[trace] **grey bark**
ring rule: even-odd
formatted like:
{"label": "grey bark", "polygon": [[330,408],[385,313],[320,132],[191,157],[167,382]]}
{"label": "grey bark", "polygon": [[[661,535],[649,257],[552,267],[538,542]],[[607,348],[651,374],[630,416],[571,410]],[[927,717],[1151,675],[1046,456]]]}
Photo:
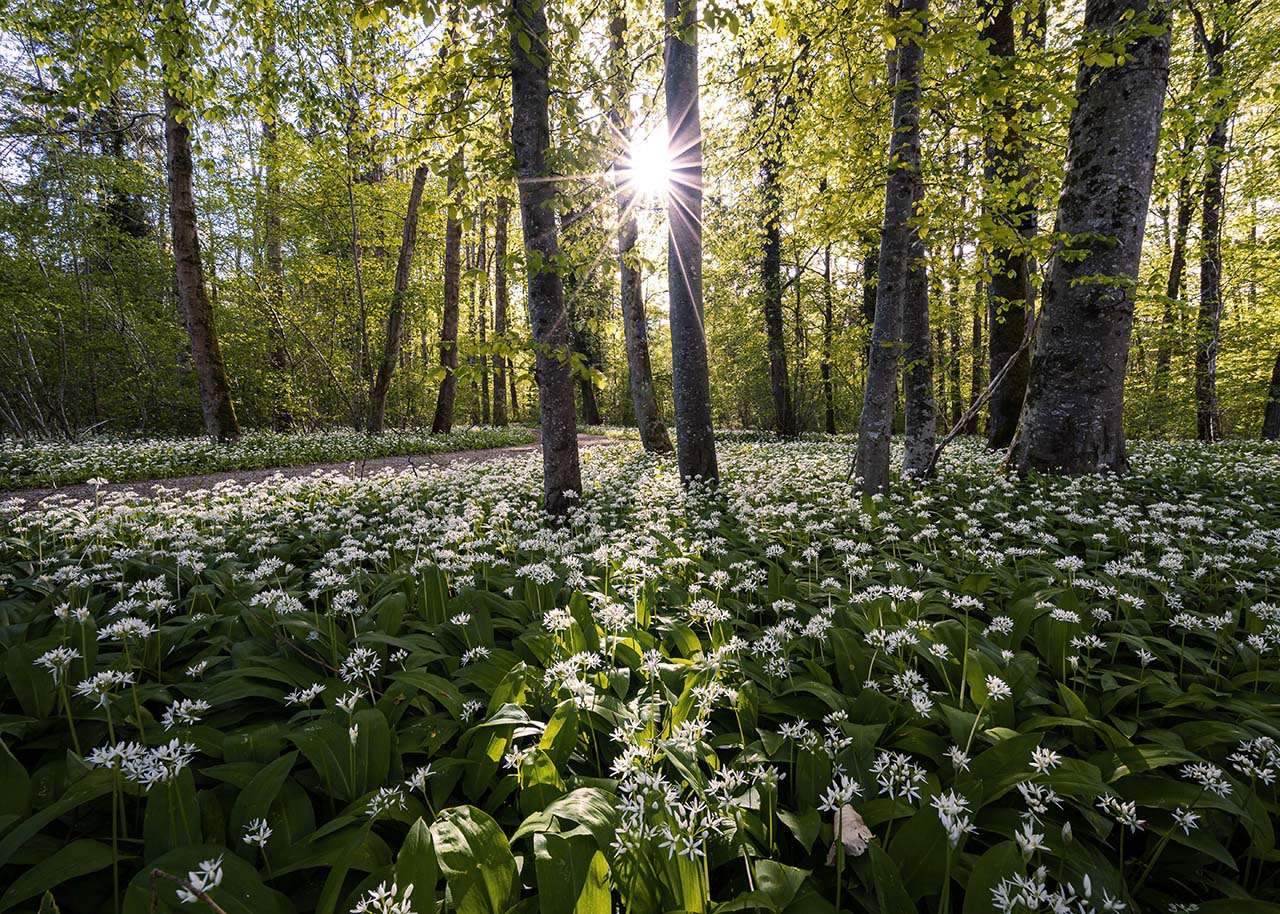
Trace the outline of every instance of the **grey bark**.
{"label": "grey bark", "polygon": [[647,323],[642,292],[642,279],[636,260],[638,229],[634,208],[635,193],[626,177],[630,170],[629,152],[632,139],[630,117],[631,94],[633,90],[626,53],[627,18],[624,4],[616,1],[611,8],[610,25],[611,104],[609,114],[620,152],[613,164],[616,201],[619,215],[618,250],[620,301],[627,358],[629,387],[637,426],[644,449],[649,452],[663,453],[672,451],[671,442],[658,405],[652,372]]}
{"label": "grey bark", "polygon": [[1280,353],[1277,353],[1274,363],[1264,411],[1264,419],[1261,432],[1261,438],[1274,440],[1280,438]]}
{"label": "grey bark", "polygon": [[384,430],[386,403],[393,374],[399,358],[404,335],[404,317],[417,238],[420,205],[428,173],[427,165],[421,163],[414,171],[402,234],[402,238],[389,306],[383,354],[370,395],[370,405],[367,429],[370,434],[379,434]]}
{"label": "grey bark", "polygon": [[[994,222],[1003,222],[1025,242],[1034,233],[1035,207],[1030,187],[1031,179],[1018,127],[1018,106],[1011,100],[1017,53],[1014,29],[1014,0],[987,0],[985,12],[988,19],[981,36],[989,43],[987,52],[993,68],[1008,91],[993,104],[990,113],[1000,135],[989,137],[985,143],[986,215]],[[1027,249],[1021,244],[996,244],[988,250],[991,278],[988,287],[988,375],[995,379],[1008,360],[1018,353],[1015,361],[989,399],[987,437],[990,448],[1005,449],[1012,443],[1031,367],[1028,349],[1021,347],[1029,322],[1030,280]],[[1018,194],[1025,195],[1025,202],[1008,202]]]}
{"label": "grey bark", "polygon": [[[884,216],[877,270],[875,321],[872,332],[865,392],[854,462],[855,472],[862,492],[875,493],[888,491],[890,474],[890,446],[895,409],[898,360],[903,346],[903,304],[913,272],[911,261],[918,253],[915,244],[919,233],[908,223],[915,210],[919,180],[919,86],[917,75],[923,60],[923,46],[902,33],[897,44],[894,94],[888,178],[886,185]],[[896,12],[897,17],[914,16],[923,20],[928,8],[927,0],[903,0]]]}
{"label": "grey bark", "polygon": [[218,340],[214,313],[205,286],[193,191],[193,160],[189,126],[191,112],[177,94],[187,75],[184,71],[189,23],[185,7],[179,3],[170,5],[166,19],[175,46],[172,61],[165,69],[164,126],[170,222],[175,263],[175,285],[190,341],[193,368],[196,374],[203,425],[206,433],[219,440],[236,440],[241,435],[232,399],[230,385]]}
{"label": "grey bark", "polygon": [[1186,246],[1189,227],[1195,204],[1190,192],[1190,180],[1184,176],[1178,183],[1176,199],[1176,214],[1171,249],[1170,264],[1161,323],[1161,333],[1157,347],[1153,386],[1157,394],[1165,390],[1170,369],[1173,340],[1177,333],[1174,307],[1181,297],[1186,264]]}
{"label": "grey bark", "polygon": [[711,413],[709,373],[703,320],[702,277],[702,143],[699,100],[697,23],[698,19],[697,0],[664,0],[664,13],[668,23],[665,45],[665,97],[672,162],[668,214],[668,279],[678,463],[682,479],[718,480],[718,472]]}
{"label": "grey bark", "polygon": [[[434,433],[449,433],[453,427],[457,389],[458,349],[461,287],[462,185],[465,163],[464,150],[460,144],[449,164],[446,192],[450,207],[445,230],[442,318],[439,352],[439,363],[442,374],[432,426]],[[447,39],[450,43],[456,39],[459,10],[456,0],[450,6]],[[464,106],[465,98],[461,89],[455,89],[450,95],[455,110]]]}
{"label": "grey bark", "polygon": [[[1222,260],[1221,237],[1225,190],[1224,183],[1230,114],[1225,99],[1218,98],[1212,104],[1213,120],[1206,148],[1207,168],[1201,203],[1201,228],[1200,293],[1196,327],[1195,378],[1197,437],[1202,441],[1218,441],[1222,436],[1221,415],[1216,383],[1223,305],[1221,289]],[[1201,15],[1193,8],[1197,36],[1206,56],[1210,88],[1220,89],[1225,73],[1225,56],[1228,50],[1227,32],[1221,26],[1210,36]]]}
{"label": "grey bark", "polygon": [[[494,274],[494,339],[505,344],[508,327],[508,315],[509,299],[507,279],[507,236],[510,202],[505,196],[498,196],[495,219],[493,264]],[[506,426],[508,422],[506,379],[506,357],[498,350],[492,355],[493,389],[492,410],[494,426]]]}
{"label": "grey bark", "polygon": [[510,0],[508,11],[512,57],[512,137],[518,183],[527,268],[528,308],[535,343],[540,406],[544,479],[544,508],[556,517],[567,513],[582,493],[572,381],[568,361],[569,334],[562,281],[557,269],[559,250],[554,206],[556,191],[547,162],[549,142],[549,63],[548,30],[543,0]]}
{"label": "grey bark", "polygon": [[[1123,421],[1123,399],[1128,349],[1132,330],[1135,285],[1153,176],[1169,65],[1170,37],[1166,27],[1157,34],[1141,35],[1127,48],[1123,64],[1102,68],[1081,62],[1076,85],[1077,104],[1070,117],[1065,178],[1058,205],[1056,231],[1074,240],[1071,248],[1084,258],[1055,256],[1050,263],[1037,325],[1031,375],[1019,430],[1009,454],[1020,473],[1035,471],[1074,474],[1127,469]],[[1156,26],[1165,26],[1165,8],[1142,0],[1086,0],[1085,28],[1103,36],[1145,20]]]}

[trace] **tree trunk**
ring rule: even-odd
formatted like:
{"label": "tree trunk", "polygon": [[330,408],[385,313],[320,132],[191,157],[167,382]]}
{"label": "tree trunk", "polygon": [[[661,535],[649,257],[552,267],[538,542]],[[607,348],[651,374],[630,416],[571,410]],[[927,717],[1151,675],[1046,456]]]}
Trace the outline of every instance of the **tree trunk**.
{"label": "tree trunk", "polygon": [[[1082,63],[1077,78],[1077,104],[1070,117],[1065,178],[1059,201],[1055,230],[1072,239],[1073,256],[1056,255],[1050,263],[1037,330],[1028,392],[1011,454],[1018,471],[1082,473],[1127,469],[1123,422],[1124,380],[1133,319],[1134,293],[1152,182],[1169,67],[1170,35],[1164,28],[1157,34],[1143,34],[1126,49],[1123,62],[1106,68]],[[1144,0],[1086,0],[1085,27],[1092,35],[1105,36],[1127,27],[1130,18],[1164,26],[1164,8]]]}
{"label": "tree trunk", "polygon": [[370,395],[370,404],[367,430],[371,434],[381,434],[384,428],[386,403],[394,370],[398,361],[404,334],[404,316],[417,237],[419,209],[428,173],[427,165],[421,163],[414,171],[403,228],[401,244],[389,307],[383,355]]}
{"label": "tree trunk", "polygon": [[950,419],[947,425],[954,426],[959,422],[963,412],[961,384],[961,335],[960,312],[960,266],[963,252],[958,242],[952,248],[952,268],[949,280],[948,302],[949,306],[948,327],[951,357],[949,364],[950,386]]}
{"label": "tree trunk", "polygon": [[[760,169],[760,187],[764,228],[761,268],[764,313],[771,388],[774,407],[775,429],[780,436],[793,437],[798,433],[787,363],[783,314],[783,298],[781,218],[782,192],[780,181],[781,164],[776,149],[777,139],[761,138],[770,148],[766,150]],[[756,119],[763,119],[762,112]]]}
{"label": "tree trunk", "polygon": [[1163,306],[1160,337],[1157,346],[1153,385],[1157,395],[1165,390],[1170,369],[1173,342],[1177,333],[1174,306],[1181,298],[1186,262],[1186,241],[1195,204],[1190,192],[1190,179],[1184,176],[1178,183],[1176,199],[1176,218],[1172,242],[1169,272],[1166,288],[1166,299]]}
{"label": "tree trunk", "polygon": [[[444,252],[442,320],[439,350],[439,364],[442,374],[432,426],[434,434],[449,433],[453,427],[457,387],[459,314],[461,286],[462,191],[465,163],[464,150],[460,139],[458,148],[449,162],[446,193],[449,208],[446,223]],[[444,53],[457,38],[457,24],[460,14],[458,1],[454,0],[449,6]],[[464,106],[465,96],[460,88],[451,93],[451,106],[458,111]]]}
{"label": "tree trunk", "polygon": [[[508,425],[506,357],[500,351],[505,348],[508,329],[508,314],[509,300],[507,280],[507,235],[510,201],[504,196],[498,196],[495,219],[493,264],[494,274],[494,323],[493,327],[495,346],[499,349],[492,356],[493,384],[493,424],[502,427]],[[514,388],[511,396],[514,400]]]}
{"label": "tree trunk", "polygon": [[822,360],[820,368],[824,403],[825,429],[828,434],[836,434],[836,426],[833,377],[833,346],[834,326],[831,246],[829,242],[824,249],[824,265],[823,280],[824,284],[823,339]]}
{"label": "tree trunk", "polygon": [[[1006,223],[1025,243],[1034,231],[1035,207],[1022,139],[1019,135],[1017,106],[1012,101],[1017,53],[1014,34],[1014,0],[986,0],[987,23],[981,37],[989,43],[987,53],[1005,91],[993,105],[989,113],[1000,136],[989,137],[985,145],[985,214],[992,223]],[[1022,344],[1027,330],[1030,281],[1026,246],[995,243],[989,251],[991,277],[988,287],[989,376],[995,378],[1011,358],[1016,361],[990,395],[988,406],[988,447],[1006,450],[1014,437],[1030,371],[1030,353]]]}
{"label": "tree trunk", "polygon": [[1264,419],[1261,434],[1261,438],[1274,440],[1280,438],[1280,353],[1277,353],[1273,367],[1264,414]]}
{"label": "tree trunk", "polygon": [[[906,345],[903,369],[903,390],[905,405],[905,439],[903,473],[919,476],[926,472],[932,460],[937,437],[937,423],[933,371],[927,270],[925,245],[917,229],[912,229],[910,242],[911,256],[902,308],[904,341]],[[923,200],[924,189],[918,169],[916,173],[915,207]]]}
{"label": "tree trunk", "polygon": [[[1221,237],[1225,197],[1224,176],[1227,152],[1229,112],[1223,99],[1213,102],[1214,118],[1206,148],[1207,169],[1201,204],[1201,226],[1200,297],[1196,328],[1195,381],[1197,436],[1201,441],[1218,441],[1222,438],[1221,417],[1216,385],[1222,311],[1221,278],[1222,270]],[[1197,31],[1206,54],[1210,89],[1221,90],[1224,76],[1224,57],[1228,49],[1224,31],[1220,26],[1215,35],[1209,37],[1200,16],[1196,13]]]}
{"label": "tree trunk", "polygon": [[672,164],[668,212],[668,276],[674,395],[679,469],[683,479],[718,480],[718,472],[711,411],[709,373],[703,319],[702,282],[702,141],[699,100],[697,23],[697,0],[664,0],[664,14],[669,25],[665,37],[665,96]]}
{"label": "tree trunk", "polygon": [[[584,369],[600,369],[600,359],[598,341],[590,326],[597,303],[593,298],[593,283],[595,243],[591,208],[573,209],[562,216],[560,237],[568,265],[563,281],[569,324],[571,350],[579,358]],[[601,423],[594,382],[586,372],[575,374],[582,405],[582,422],[587,425],[597,425]]]}
{"label": "tree trunk", "polygon": [[[873,327],[865,392],[854,462],[861,492],[878,493],[888,491],[890,475],[890,447],[896,403],[897,369],[903,341],[903,305],[917,271],[912,268],[912,259],[918,259],[918,232],[909,223],[917,203],[920,174],[918,73],[923,61],[923,46],[906,29],[900,29],[896,50],[896,68],[888,177],[886,185],[884,216],[877,272],[875,318]],[[914,17],[923,28],[929,0],[903,0],[894,15],[899,19]]]}
{"label": "tree trunk", "polygon": [[[980,281],[975,290],[972,312],[971,335],[971,347],[972,359],[971,364],[969,402],[971,405],[978,400],[985,388],[985,374],[983,368],[984,361],[980,355],[983,350],[983,313],[985,309],[981,305],[984,290]],[[964,433],[970,435],[979,435],[981,410],[973,414],[964,429]]]}
{"label": "tree trunk", "polygon": [[510,0],[508,11],[512,57],[512,134],[526,254],[528,308],[536,348],[544,475],[544,505],[547,512],[556,516],[565,515],[574,505],[582,492],[572,383],[568,360],[568,325],[562,282],[558,269],[559,251],[555,208],[556,189],[546,162],[549,143],[549,62],[548,31],[543,0]]}
{"label": "tree trunk", "polygon": [[632,86],[626,51],[627,22],[625,4],[616,1],[610,9],[610,79],[612,95],[609,114],[620,151],[612,166],[619,217],[618,254],[621,310],[627,359],[629,388],[642,445],[646,451],[656,453],[670,452],[673,448],[658,405],[653,379],[641,277],[635,250],[638,238],[638,228],[633,205],[635,193],[627,178],[630,172],[631,120],[630,113]]}
{"label": "tree trunk", "polygon": [[[264,238],[266,277],[266,296],[268,311],[268,344],[267,365],[272,403],[272,424],[277,431],[286,432],[292,428],[291,395],[288,374],[288,360],[283,319],[285,284],[281,243],[282,223],[280,212],[280,189],[278,133],[278,108],[272,96],[269,110],[263,117],[261,127],[265,198]],[[264,45],[263,56],[267,79],[275,79],[277,51],[274,36]],[[275,91],[272,86],[267,89],[268,93]]]}
{"label": "tree trunk", "polygon": [[463,229],[459,211],[462,204],[459,176],[463,164],[461,148],[450,163],[447,184],[447,197],[450,202],[449,214],[446,220],[443,273],[443,303],[441,332],[439,346],[439,365],[443,373],[441,380],[432,424],[433,432],[439,434],[451,432],[454,420],[457,382],[461,281],[461,242]]}
{"label": "tree trunk", "polygon": [[477,269],[479,277],[479,297],[478,318],[480,393],[482,424],[489,425],[491,421],[491,411],[489,377],[489,360],[484,354],[487,342],[487,331],[489,315],[489,279],[487,253],[487,215],[482,207],[480,219],[477,260]]}
{"label": "tree trunk", "polygon": [[177,94],[190,76],[185,71],[188,21],[185,7],[180,3],[166,8],[177,10],[166,15],[166,25],[173,29],[176,46],[172,61],[165,68],[164,123],[170,218],[175,266],[175,283],[191,345],[192,362],[198,382],[200,405],[205,432],[220,441],[235,440],[241,436],[224,361],[219,347],[214,314],[205,287],[193,192],[193,160],[189,126],[191,112]]}

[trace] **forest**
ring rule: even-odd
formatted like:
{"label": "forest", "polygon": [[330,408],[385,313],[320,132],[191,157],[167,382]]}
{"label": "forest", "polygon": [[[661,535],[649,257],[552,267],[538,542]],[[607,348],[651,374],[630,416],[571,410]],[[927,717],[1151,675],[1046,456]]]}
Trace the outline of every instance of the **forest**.
{"label": "forest", "polygon": [[731,914],[1099,914],[1105,912],[1280,914],[1280,6],[1272,0],[173,0],[0,1],[0,914]]}

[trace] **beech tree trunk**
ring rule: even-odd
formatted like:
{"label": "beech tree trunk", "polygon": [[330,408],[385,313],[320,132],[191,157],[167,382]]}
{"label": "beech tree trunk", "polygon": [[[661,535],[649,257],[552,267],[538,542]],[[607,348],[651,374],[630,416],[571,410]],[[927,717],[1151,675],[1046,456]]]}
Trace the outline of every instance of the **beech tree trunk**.
{"label": "beech tree trunk", "polygon": [[[767,148],[760,169],[760,187],[764,228],[761,268],[763,292],[763,308],[776,431],[782,437],[793,437],[798,433],[787,363],[783,314],[783,298],[781,218],[782,192],[780,181],[781,165],[776,147],[776,138],[761,137]],[[763,113],[757,113],[757,119],[763,119]]]}
{"label": "beech tree trunk", "polygon": [[402,238],[389,306],[383,354],[370,395],[370,404],[367,430],[371,434],[380,434],[384,430],[386,403],[393,374],[399,359],[404,333],[404,314],[411,276],[413,258],[417,239],[419,209],[428,173],[427,165],[421,163],[414,171],[402,234]]}
{"label": "beech tree trunk", "polygon": [[477,269],[479,276],[478,334],[481,354],[477,357],[479,363],[481,414],[482,423],[488,425],[491,421],[491,409],[489,379],[489,361],[483,353],[487,343],[487,332],[490,305],[489,298],[489,278],[487,252],[487,216],[483,207],[481,212],[477,253]]}
{"label": "beech tree trunk", "polygon": [[461,243],[463,227],[459,211],[462,203],[457,172],[462,168],[462,153],[460,149],[450,164],[447,182],[447,196],[451,204],[450,213],[446,220],[443,271],[443,305],[441,331],[439,345],[439,365],[443,372],[440,384],[432,426],[434,434],[447,433],[452,430],[457,391],[458,347],[461,283]]}
{"label": "beech tree trunk", "polygon": [[555,204],[556,188],[546,161],[549,144],[549,46],[544,0],[510,0],[508,11],[512,57],[512,136],[526,254],[528,308],[536,349],[544,475],[544,507],[549,514],[563,516],[573,507],[582,492],[572,381],[569,368],[569,335],[562,281],[558,271],[559,250]]}
{"label": "beech tree trunk", "polygon": [[208,435],[221,441],[236,440],[241,435],[231,395],[230,385],[218,340],[214,314],[205,286],[193,191],[193,160],[189,126],[191,112],[177,94],[189,75],[185,71],[188,21],[185,7],[178,2],[175,12],[165,16],[177,46],[171,64],[165,68],[164,125],[170,220],[175,263],[175,285],[190,341],[193,368],[197,379],[203,426]]}
{"label": "beech tree trunk", "polygon": [[[505,196],[498,196],[495,215],[493,264],[494,274],[494,320],[493,331],[495,343],[505,344],[508,327],[509,295],[507,281],[507,236],[510,202]],[[493,395],[492,404],[494,425],[500,427],[508,425],[506,378],[506,357],[497,350],[492,356]],[[505,347],[499,344],[499,350]]]}
{"label": "beech tree trunk", "polygon": [[[597,337],[591,329],[590,324],[597,302],[593,300],[593,235],[592,212],[584,207],[566,213],[562,216],[560,237],[571,264],[563,279],[569,323],[571,350],[579,357],[585,369],[599,369],[601,362]],[[590,377],[580,373],[574,373],[582,405],[582,422],[587,425],[600,425],[601,421],[594,384]]]}
{"label": "beech tree trunk", "polygon": [[[445,230],[442,321],[439,348],[439,363],[442,374],[432,426],[434,434],[447,433],[452,430],[456,402],[461,282],[461,245],[462,231],[461,212],[463,203],[461,186],[465,167],[464,148],[460,145],[449,163],[446,192],[449,208]],[[449,22],[445,40],[451,44],[457,38],[457,22],[460,14],[458,2],[454,0],[449,7]],[[452,106],[460,110],[465,100],[462,90],[458,89],[452,93]]]}
{"label": "beech tree trunk", "polygon": [[644,450],[656,453],[671,452],[672,445],[658,404],[653,380],[641,276],[636,259],[638,228],[634,210],[635,191],[627,179],[630,172],[631,121],[630,108],[633,89],[626,49],[627,23],[625,5],[615,1],[610,10],[610,76],[612,97],[609,114],[620,152],[612,165],[619,218],[618,253],[621,310],[627,360],[629,387],[637,426]]}
{"label": "beech tree trunk", "polygon": [[[903,367],[903,388],[905,421],[903,473],[917,476],[925,474],[932,460],[937,434],[936,406],[925,245],[917,230],[912,230],[910,243],[911,259],[907,267],[906,293],[902,305],[905,360]],[[918,169],[916,173],[915,206],[919,206],[925,193]]]}
{"label": "beech tree trunk", "polygon": [[[1036,335],[1030,383],[1011,457],[1020,474],[1032,471],[1074,474],[1105,471],[1123,472],[1127,467],[1123,421],[1124,380],[1133,319],[1134,294],[1152,182],[1169,67],[1170,37],[1167,29],[1139,36],[1126,50],[1123,63],[1103,68],[1081,62],[1076,85],[1077,104],[1070,117],[1065,178],[1058,205],[1056,231],[1072,239],[1073,256],[1056,255],[1050,263]],[[1085,28],[1094,35],[1109,35],[1137,20],[1164,26],[1166,8],[1141,0],[1086,0]]]}
{"label": "beech tree trunk", "polygon": [[[1195,380],[1197,435],[1200,441],[1216,442],[1222,438],[1221,417],[1216,384],[1223,304],[1221,290],[1222,259],[1221,252],[1222,219],[1225,199],[1224,176],[1227,153],[1229,112],[1224,100],[1219,99],[1212,104],[1214,117],[1206,148],[1207,168],[1201,204],[1201,226],[1200,295],[1196,329]],[[1198,36],[1206,55],[1210,88],[1220,88],[1224,75],[1224,58],[1227,51],[1226,33],[1220,26],[1214,35],[1208,35],[1202,17],[1196,11],[1195,19]]]}
{"label": "beech tree trunk", "polygon": [[665,39],[665,96],[672,164],[668,212],[668,274],[674,396],[679,470],[683,479],[719,480],[711,413],[709,373],[703,320],[702,277],[702,143],[699,98],[697,23],[698,19],[697,0],[664,0],[664,14],[669,25]]}
{"label": "beech tree trunk", "polygon": [[1264,411],[1264,419],[1261,432],[1261,438],[1274,440],[1280,438],[1280,353],[1277,353],[1274,364]]}
{"label": "beech tree trunk", "polygon": [[824,284],[823,337],[822,360],[820,370],[823,393],[825,420],[825,431],[829,434],[836,434],[836,424],[833,377],[833,348],[834,328],[833,297],[831,258],[831,246],[829,242],[824,249],[824,265],[823,280]]}
{"label": "beech tree trunk", "polygon": [[[291,395],[288,373],[288,358],[283,321],[285,283],[281,242],[280,189],[278,136],[278,107],[272,95],[268,111],[263,117],[261,126],[264,199],[264,239],[268,317],[268,343],[267,364],[273,401],[272,424],[277,431],[286,432],[292,428],[293,418],[290,407]],[[275,81],[277,53],[273,36],[263,49],[264,78]]]}
{"label": "beech tree trunk", "polygon": [[[896,403],[897,369],[903,338],[903,304],[916,271],[912,267],[912,259],[918,259],[918,233],[909,223],[917,203],[920,175],[918,71],[923,61],[923,46],[902,29],[897,42],[894,93],[888,178],[886,185],[884,216],[877,271],[875,316],[869,355],[867,378],[854,463],[860,489],[867,493],[883,493],[890,487],[890,447]],[[923,27],[929,0],[903,0],[895,12],[896,18],[917,17]]]}
{"label": "beech tree trunk", "polygon": [[[995,244],[989,250],[991,278],[988,288],[989,377],[995,378],[1011,358],[1016,361],[991,394],[988,404],[988,447],[1005,450],[1011,442],[1017,426],[1030,368],[1029,349],[1021,349],[1029,318],[1030,280],[1026,247]],[[986,216],[995,223],[1006,222],[1025,242],[1034,231],[1035,207],[1018,121],[1018,110],[1008,94],[994,103],[990,112],[1000,136],[989,137],[985,145]],[[1001,84],[1012,93],[1017,53],[1014,29],[1014,0],[990,0],[984,5],[987,21],[981,36],[987,42],[992,67],[998,70]]]}
{"label": "beech tree trunk", "polygon": [[[983,313],[985,309],[981,306],[984,290],[980,281],[975,290],[972,312],[971,333],[971,351],[973,355],[971,363],[969,401],[970,405],[977,401],[985,388],[984,360],[979,356],[983,350]],[[979,435],[981,410],[973,414],[963,431],[969,435]]]}
{"label": "beech tree trunk", "polygon": [[1180,301],[1186,264],[1186,244],[1189,227],[1195,205],[1190,192],[1190,181],[1184,176],[1178,183],[1176,198],[1176,215],[1171,250],[1169,273],[1166,288],[1166,300],[1163,307],[1160,336],[1157,347],[1153,384],[1155,393],[1161,393],[1166,387],[1171,364],[1171,355],[1174,338],[1177,334],[1174,307],[1174,303]]}

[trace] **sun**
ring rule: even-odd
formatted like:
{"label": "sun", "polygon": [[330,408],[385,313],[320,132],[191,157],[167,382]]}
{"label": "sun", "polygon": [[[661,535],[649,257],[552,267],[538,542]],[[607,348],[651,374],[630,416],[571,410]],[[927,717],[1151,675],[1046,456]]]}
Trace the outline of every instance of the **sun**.
{"label": "sun", "polygon": [[668,147],[668,141],[665,130],[657,130],[643,138],[632,141],[630,163],[627,179],[636,193],[651,198],[664,198],[669,190],[671,175],[671,160]]}

